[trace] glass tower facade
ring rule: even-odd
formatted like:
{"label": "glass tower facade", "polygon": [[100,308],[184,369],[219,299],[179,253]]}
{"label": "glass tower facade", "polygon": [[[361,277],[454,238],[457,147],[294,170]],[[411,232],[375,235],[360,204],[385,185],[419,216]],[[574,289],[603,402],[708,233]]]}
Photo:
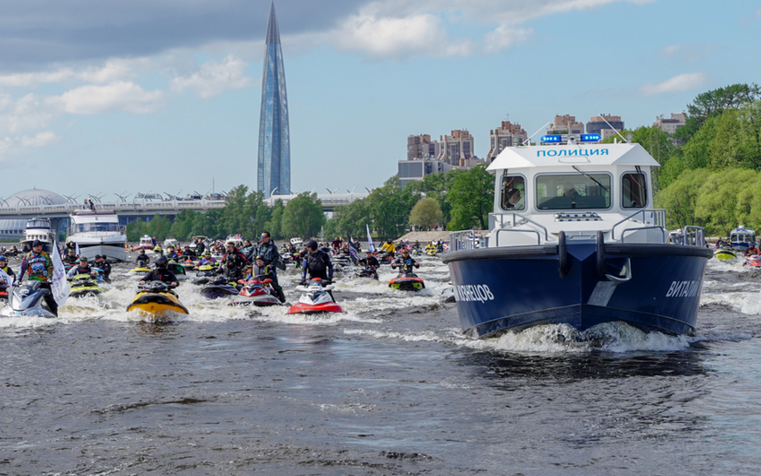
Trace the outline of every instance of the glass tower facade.
{"label": "glass tower facade", "polygon": [[266,38],[266,49],[262,85],[257,177],[257,189],[264,193],[265,198],[275,194],[279,195],[291,193],[290,174],[290,146],[289,123],[287,95],[282,52],[278,27],[273,0],[270,10]]}

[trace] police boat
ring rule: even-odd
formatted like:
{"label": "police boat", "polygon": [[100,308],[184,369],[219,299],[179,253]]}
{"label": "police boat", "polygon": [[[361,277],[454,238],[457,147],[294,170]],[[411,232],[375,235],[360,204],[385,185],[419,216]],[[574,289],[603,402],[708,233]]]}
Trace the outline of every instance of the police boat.
{"label": "police boat", "polygon": [[[486,169],[495,175],[494,210],[489,216],[489,233],[476,247],[477,235],[472,229],[450,233],[450,251],[442,257],[449,268],[462,329],[469,335],[481,337],[547,324],[566,324],[581,330],[606,322],[621,321],[646,332],[657,331],[674,335],[694,333],[702,284],[707,261],[714,254],[706,247],[703,227],[686,226],[677,240],[667,231],[665,210],[653,208],[651,173],[658,164],[639,144],[624,142],[608,144],[586,142],[583,134],[580,141],[569,139],[565,144],[560,136],[544,136],[542,144],[507,148]],[[588,140],[599,141],[598,134]]]}

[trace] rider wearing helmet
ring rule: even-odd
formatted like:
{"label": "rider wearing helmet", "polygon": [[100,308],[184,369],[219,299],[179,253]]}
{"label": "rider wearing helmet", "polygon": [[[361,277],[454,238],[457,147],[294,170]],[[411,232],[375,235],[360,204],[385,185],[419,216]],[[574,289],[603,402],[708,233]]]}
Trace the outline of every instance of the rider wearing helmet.
{"label": "rider wearing helmet", "polygon": [[167,269],[168,261],[167,257],[162,255],[155,261],[155,269],[142,278],[139,284],[142,285],[149,281],[159,281],[170,284],[172,286],[177,286],[177,278],[172,272]]}
{"label": "rider wearing helmet", "polygon": [[319,249],[316,241],[310,240],[307,245],[307,252],[304,257],[302,276],[302,284],[307,282],[307,272],[311,278],[320,278],[325,281],[333,279],[333,265],[328,254],[324,251]]}
{"label": "rider wearing helmet", "polygon": [[400,268],[400,272],[405,273],[412,273],[413,267],[418,268],[420,267],[420,264],[415,261],[410,255],[408,249],[403,249],[401,252],[401,256],[390,266],[395,269],[398,267]]}

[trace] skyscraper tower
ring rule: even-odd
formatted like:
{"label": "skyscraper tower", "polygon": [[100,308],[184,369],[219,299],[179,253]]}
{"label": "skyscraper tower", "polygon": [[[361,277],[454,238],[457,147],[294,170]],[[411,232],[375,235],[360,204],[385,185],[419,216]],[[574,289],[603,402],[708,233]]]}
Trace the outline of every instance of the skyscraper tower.
{"label": "skyscraper tower", "polygon": [[282,52],[278,27],[273,0],[270,10],[266,38],[266,47],[262,85],[257,176],[257,189],[264,193],[265,198],[275,193],[279,195],[290,194],[290,140],[287,95]]}

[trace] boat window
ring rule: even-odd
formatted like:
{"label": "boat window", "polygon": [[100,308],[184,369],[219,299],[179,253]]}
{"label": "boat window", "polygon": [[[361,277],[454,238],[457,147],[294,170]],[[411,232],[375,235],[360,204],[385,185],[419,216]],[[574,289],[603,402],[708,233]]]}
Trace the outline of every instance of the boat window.
{"label": "boat window", "polygon": [[647,203],[647,197],[646,178],[644,174],[640,173],[627,173],[622,175],[622,208],[644,208]]}
{"label": "boat window", "polygon": [[78,224],[74,225],[73,230],[75,233],[94,232],[119,232],[120,228],[119,224],[115,223],[86,223],[82,224]]}
{"label": "boat window", "polygon": [[592,209],[609,208],[611,203],[611,175],[600,173],[587,173],[583,174],[561,175],[541,175],[536,177],[536,198],[537,208],[543,210],[570,209]]}
{"label": "boat window", "polygon": [[501,197],[500,204],[502,209],[507,210],[525,210],[525,181],[524,177],[515,175],[506,175],[502,177]]}

